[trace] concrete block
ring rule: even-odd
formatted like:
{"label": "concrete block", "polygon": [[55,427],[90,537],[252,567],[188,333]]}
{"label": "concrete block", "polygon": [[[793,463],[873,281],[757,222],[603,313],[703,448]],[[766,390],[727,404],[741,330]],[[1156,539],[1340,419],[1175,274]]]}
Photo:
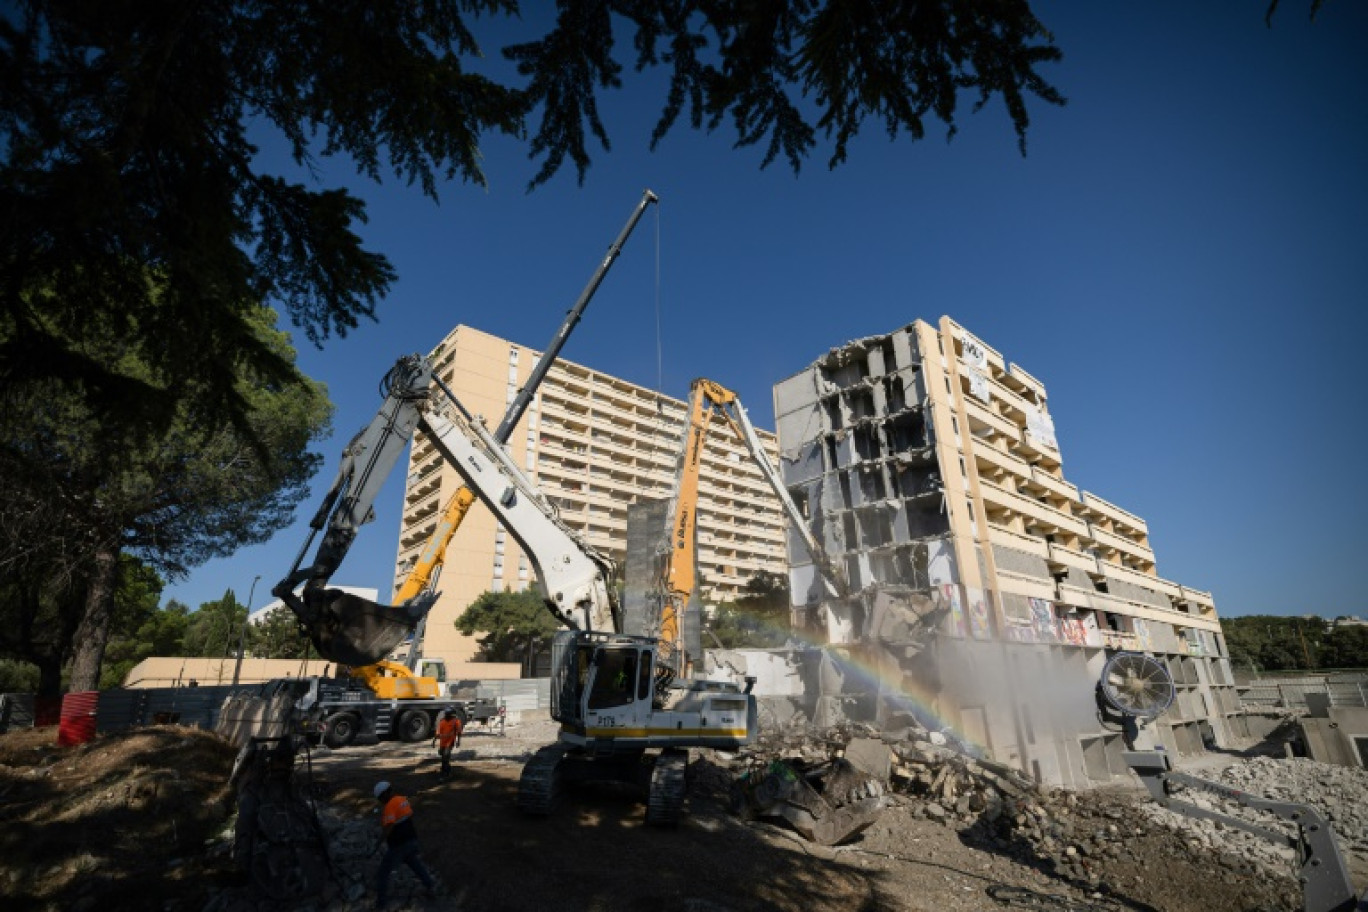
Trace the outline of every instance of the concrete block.
{"label": "concrete block", "polygon": [[828,642],[834,645],[847,645],[856,641],[856,633],[854,629],[854,621],[849,607],[845,605],[829,602],[822,604],[821,613],[823,620]]}
{"label": "concrete block", "polygon": [[938,539],[927,542],[927,559],[928,573],[931,584],[936,586],[959,582],[959,575],[954,550],[950,539]]}
{"label": "concrete block", "polygon": [[757,710],[761,730],[783,729],[795,725],[799,725],[806,721],[806,714],[801,710],[800,701],[787,697],[757,697]]}
{"label": "concrete block", "polygon": [[921,359],[917,351],[915,338],[912,329],[909,327],[892,333],[895,366],[900,369],[914,366],[919,364]]}
{"label": "concrete block", "polygon": [[775,412],[781,419],[788,414],[811,408],[815,408],[821,393],[821,378],[818,372],[807,369],[781,381],[773,387]]}
{"label": "concrete block", "polygon": [[822,454],[822,442],[820,438],[813,438],[788,448],[781,454],[780,468],[784,485],[791,486],[821,477],[825,468]]}
{"label": "concrete block", "polygon": [[856,738],[846,745],[844,755],[846,760],[858,769],[882,781],[887,781],[890,775],[892,760],[892,751],[883,741],[869,738]]}
{"label": "concrete block", "polygon": [[665,542],[668,499],[642,499],[628,506],[626,545],[626,556],[624,564],[623,618],[624,632],[633,635],[642,635],[651,625],[648,616],[659,608],[650,603],[657,576],[655,566],[657,549]]}
{"label": "concrete block", "polygon": [[778,417],[776,430],[781,450],[788,451],[817,438],[828,426],[820,405],[815,401]]}
{"label": "concrete block", "polygon": [[825,591],[815,565],[808,563],[790,566],[789,573],[790,601],[792,606],[801,607],[818,604],[822,601]]}

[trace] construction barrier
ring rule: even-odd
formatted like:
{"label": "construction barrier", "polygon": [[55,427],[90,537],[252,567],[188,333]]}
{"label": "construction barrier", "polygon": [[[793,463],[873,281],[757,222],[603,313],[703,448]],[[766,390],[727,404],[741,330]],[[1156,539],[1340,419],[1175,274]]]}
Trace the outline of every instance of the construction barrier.
{"label": "construction barrier", "polygon": [[13,730],[20,730],[34,727],[34,695],[22,693],[0,693],[0,734]]}
{"label": "construction barrier", "polygon": [[95,738],[97,711],[99,692],[95,691],[68,692],[62,699],[57,744],[66,747],[87,743]]}

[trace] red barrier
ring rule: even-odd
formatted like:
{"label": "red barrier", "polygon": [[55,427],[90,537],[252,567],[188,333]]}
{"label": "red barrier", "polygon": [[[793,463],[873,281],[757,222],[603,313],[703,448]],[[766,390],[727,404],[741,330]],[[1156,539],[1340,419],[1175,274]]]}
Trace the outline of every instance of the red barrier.
{"label": "red barrier", "polygon": [[61,710],[60,724],[57,742],[59,746],[70,746],[90,742],[96,735],[96,712],[98,701],[98,691],[69,692],[63,698]]}

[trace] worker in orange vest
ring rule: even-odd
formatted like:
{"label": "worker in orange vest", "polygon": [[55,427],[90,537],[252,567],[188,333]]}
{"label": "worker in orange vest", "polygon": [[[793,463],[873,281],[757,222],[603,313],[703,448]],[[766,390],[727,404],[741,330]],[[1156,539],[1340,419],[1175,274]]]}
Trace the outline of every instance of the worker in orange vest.
{"label": "worker in orange vest", "polygon": [[400,863],[407,864],[425,887],[425,896],[436,896],[436,883],[420,857],[417,833],[413,821],[413,814],[408,798],[395,794],[390,782],[380,781],[374,786],[374,795],[381,807],[381,825],[388,846],[379,869],[377,888],[377,910],[386,907],[389,877],[394,867]]}
{"label": "worker in orange vest", "polygon": [[450,779],[451,769],[450,759],[453,747],[459,747],[463,728],[460,717],[453,708],[447,708],[439,721],[434,739],[438,744],[438,750],[441,761],[441,769],[440,774],[442,779]]}

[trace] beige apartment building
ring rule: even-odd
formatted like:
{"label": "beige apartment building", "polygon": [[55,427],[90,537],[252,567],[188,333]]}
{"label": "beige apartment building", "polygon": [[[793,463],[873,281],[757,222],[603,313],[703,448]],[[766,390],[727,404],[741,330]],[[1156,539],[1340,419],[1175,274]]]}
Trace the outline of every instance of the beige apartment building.
{"label": "beige apartment building", "polygon": [[[1071,784],[1123,774],[1120,735],[1098,725],[1092,692],[1107,657],[1116,650],[1144,651],[1162,659],[1177,682],[1177,701],[1154,728],[1168,749],[1184,754],[1202,751],[1204,739],[1228,744],[1246,735],[1212,595],[1160,575],[1145,519],[1095,494],[1079,489],[1066,478],[1044,384],[949,318],[935,325],[919,320],[891,333],[847,343],[773,388],[785,484],[812,518],[812,528],[858,592],[883,592],[883,604],[822,605],[813,566],[796,560],[789,569],[796,618],[833,642],[872,648],[885,699],[897,702],[915,694],[920,713],[946,722],[999,759],[1027,770],[1043,781]],[[898,638],[935,616],[938,674],[928,677],[901,658],[913,654]],[[885,596],[905,590],[910,611]]]}
{"label": "beige apartment building", "polygon": [[[663,498],[672,492],[687,403],[573,362],[557,359],[506,446],[559,511],[561,518],[621,565],[626,551],[627,508],[639,498]],[[784,520],[776,499],[743,449],[722,420],[715,418],[703,467],[698,514],[699,562],[704,600],[715,602],[735,597],[758,570],[784,573]],[[424,652],[453,661],[467,661],[478,647],[473,638],[457,634],[452,623],[483,591],[519,590],[532,583],[530,565],[514,540],[478,502],[470,511],[448,549],[438,586],[441,596],[429,615]],[[464,325],[456,327],[429,355],[437,373],[471,413],[483,416],[492,431],[533,370],[540,352]],[[445,465],[432,443],[419,434],[412,447],[403,504],[395,578],[397,592],[461,481],[455,471]],[[773,435],[760,432],[773,460],[778,455]]]}

